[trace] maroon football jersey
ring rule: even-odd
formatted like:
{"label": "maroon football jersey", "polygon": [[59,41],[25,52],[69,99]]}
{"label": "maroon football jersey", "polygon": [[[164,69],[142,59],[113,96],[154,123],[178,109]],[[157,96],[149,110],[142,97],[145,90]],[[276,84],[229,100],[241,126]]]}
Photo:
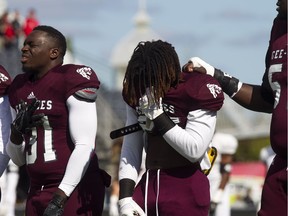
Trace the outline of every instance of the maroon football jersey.
{"label": "maroon football jersey", "polygon": [[[198,73],[184,73],[183,71],[181,82],[175,87],[170,88],[162,100],[163,108],[165,112],[173,122],[184,129],[186,127],[188,114],[190,112],[202,109],[204,110],[217,111],[222,107],[224,99],[224,94],[217,80],[209,75]],[[164,167],[168,164],[167,161],[171,161],[172,157],[174,161],[173,166],[182,166],[191,165],[191,162],[188,160],[168,144],[163,137],[159,135],[152,125],[147,131],[147,140],[146,153],[147,151],[146,160],[146,166],[149,168]],[[139,109],[138,121],[141,122],[143,114]],[[198,128],[194,129],[198,131]]]}
{"label": "maroon football jersey", "polygon": [[0,65],[0,97],[6,94],[7,94],[7,90],[9,86],[11,83],[11,78],[10,76],[4,67]]}
{"label": "maroon football jersey", "polygon": [[39,80],[32,82],[28,73],[18,75],[13,81],[9,92],[10,102],[12,107],[17,110],[21,100],[25,101],[29,104],[34,97],[41,101],[40,105],[34,114],[41,113],[45,114],[43,126],[34,128],[30,134],[25,136],[25,145],[27,169],[32,183],[42,185],[57,182],[63,178],[67,163],[74,146],[70,137],[69,133],[68,110],[66,104],[66,99],[78,90],[85,88],[99,88],[100,83],[94,71],[88,67],[80,65],[74,65],[70,64],[56,67],[51,70]]}
{"label": "maroon football jersey", "polygon": [[[263,83],[267,84],[262,86],[265,88],[270,89],[270,92],[273,92],[274,100],[274,109],[272,115],[270,130],[270,135],[271,145],[274,151],[279,155],[281,155],[285,158],[287,158],[287,20],[281,20],[276,18],[271,32],[270,45],[266,57],[266,66],[267,68],[266,73],[263,78]],[[268,94],[264,94],[263,96],[267,96],[268,98]]]}
{"label": "maroon football jersey", "polygon": [[217,80],[212,77],[205,74],[197,73],[183,73],[183,79],[177,87],[178,88],[171,88],[168,92],[163,99],[163,106],[165,111],[175,123],[177,123],[180,127],[185,128],[187,120],[188,112],[200,109],[215,111],[218,111],[222,107],[224,99],[224,95],[220,86]]}

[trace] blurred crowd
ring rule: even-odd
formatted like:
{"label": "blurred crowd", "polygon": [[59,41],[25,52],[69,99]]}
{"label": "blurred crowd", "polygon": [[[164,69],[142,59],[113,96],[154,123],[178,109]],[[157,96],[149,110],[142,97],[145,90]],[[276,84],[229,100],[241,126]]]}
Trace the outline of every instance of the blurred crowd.
{"label": "blurred crowd", "polygon": [[1,43],[1,47],[9,47],[14,46],[19,47],[19,42],[21,42],[21,39],[26,37],[33,29],[35,27],[40,24],[36,16],[36,12],[35,9],[31,8],[30,10],[29,8],[27,15],[24,17],[18,10],[14,10],[13,12],[8,11],[8,10],[3,13],[0,19],[0,29]]}
{"label": "blurred crowd", "polygon": [[0,64],[5,67],[10,74],[13,79],[19,72],[21,68],[20,57],[21,56],[20,49],[23,43],[24,39],[32,30],[35,26],[39,25],[39,21],[36,14],[37,14],[35,8],[30,8],[27,12],[27,14],[22,14],[16,9],[12,11],[8,10],[4,11],[1,15],[0,20]]}

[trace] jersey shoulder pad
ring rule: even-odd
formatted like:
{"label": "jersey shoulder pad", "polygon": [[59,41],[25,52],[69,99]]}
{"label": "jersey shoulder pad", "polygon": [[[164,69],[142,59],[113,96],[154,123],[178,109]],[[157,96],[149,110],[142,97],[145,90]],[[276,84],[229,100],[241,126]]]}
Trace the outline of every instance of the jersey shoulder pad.
{"label": "jersey shoulder pad", "polygon": [[186,91],[189,96],[199,103],[199,108],[203,109],[214,110],[218,110],[222,107],[224,100],[224,94],[221,87],[217,80],[210,76],[205,74],[197,73],[191,73],[191,74],[186,81]]}
{"label": "jersey shoulder pad", "polygon": [[96,74],[92,68],[84,65],[66,64],[68,65],[63,65],[60,70],[64,75],[66,90],[67,94],[67,98],[71,95],[73,95],[77,97],[83,97],[89,99],[96,98],[96,93],[100,86],[100,82]]}
{"label": "jersey shoulder pad", "polygon": [[68,80],[68,81],[76,83],[76,82],[81,83],[94,83],[94,85],[99,85],[100,83],[100,82],[95,72],[91,67],[83,65],[69,64],[65,65],[64,64],[61,68],[61,72],[65,73],[65,75]]}

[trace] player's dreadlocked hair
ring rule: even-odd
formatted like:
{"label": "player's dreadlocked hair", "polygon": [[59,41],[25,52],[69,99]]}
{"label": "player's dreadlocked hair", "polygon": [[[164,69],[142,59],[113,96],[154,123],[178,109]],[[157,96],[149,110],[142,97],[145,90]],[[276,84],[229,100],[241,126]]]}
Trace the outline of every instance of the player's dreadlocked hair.
{"label": "player's dreadlocked hair", "polygon": [[54,39],[56,44],[57,45],[59,49],[61,54],[62,54],[62,57],[64,57],[67,48],[66,39],[64,35],[56,29],[50,26],[43,25],[39,25],[32,30],[37,30],[46,32],[49,36],[50,37]]}
{"label": "player's dreadlocked hair", "polygon": [[126,72],[123,83],[123,95],[127,103],[132,106],[137,105],[140,97],[145,94],[146,88],[149,88],[155,96],[156,103],[159,103],[159,99],[165,95],[171,87],[174,87],[178,84],[181,71],[180,62],[177,54],[174,47],[169,43],[159,40],[157,41],[152,41],[140,42],[135,49],[129,62],[127,67]]}

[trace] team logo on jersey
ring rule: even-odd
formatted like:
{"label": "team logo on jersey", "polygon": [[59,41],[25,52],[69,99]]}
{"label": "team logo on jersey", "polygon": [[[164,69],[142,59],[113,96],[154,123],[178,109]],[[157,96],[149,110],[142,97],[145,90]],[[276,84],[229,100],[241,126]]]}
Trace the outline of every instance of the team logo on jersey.
{"label": "team logo on jersey", "polygon": [[89,80],[90,80],[90,77],[92,73],[92,69],[88,67],[83,67],[78,69],[77,68],[76,72],[83,76],[85,78]]}
{"label": "team logo on jersey", "polygon": [[207,87],[212,95],[213,95],[214,98],[216,98],[218,94],[221,94],[222,90],[223,89],[219,86],[215,84],[207,84]]}
{"label": "team logo on jersey", "polygon": [[1,72],[0,74],[0,82],[6,82],[9,78],[3,74]]}

